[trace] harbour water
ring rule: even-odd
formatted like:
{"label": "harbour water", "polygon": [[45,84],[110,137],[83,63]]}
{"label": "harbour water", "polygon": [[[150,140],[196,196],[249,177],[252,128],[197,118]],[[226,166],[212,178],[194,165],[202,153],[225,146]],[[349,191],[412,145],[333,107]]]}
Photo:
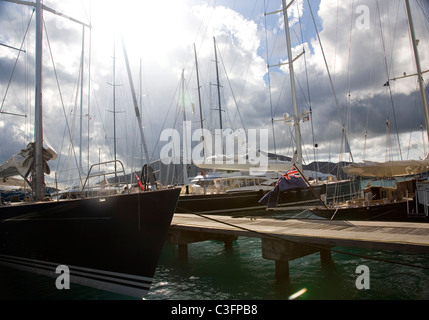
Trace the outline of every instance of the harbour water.
{"label": "harbour water", "polygon": [[[429,300],[429,254],[423,254],[385,251],[356,248],[336,247],[332,255],[332,262],[323,264],[318,253],[313,254],[290,262],[290,280],[281,282],[275,280],[275,262],[262,258],[261,239],[255,238],[239,237],[230,248],[224,246],[223,242],[207,241],[189,245],[187,258],[179,258],[177,246],[166,242],[158,266],[151,289],[144,301],[202,301],[251,300],[255,301],[274,300],[287,300],[298,291],[297,300]],[[30,273],[19,272],[2,267],[0,271],[0,299],[51,300],[140,300],[129,297],[113,294],[77,285],[71,284],[69,290],[58,290],[55,286],[55,279],[36,276]],[[367,288],[359,288],[360,277],[359,266],[367,267]]]}
{"label": "harbour water", "polygon": [[[273,261],[263,259],[261,253],[261,244],[259,239],[249,238],[239,238],[234,244],[233,248],[224,248],[221,242],[207,242],[190,245],[187,261],[177,257],[177,248],[167,243],[155,277],[154,284],[146,299],[209,300],[288,300],[294,293],[306,291],[296,299],[305,300],[411,300],[429,299],[429,255],[345,248],[335,248],[345,253],[332,253],[333,262],[327,265],[322,264],[318,253],[290,262],[290,281],[284,283],[275,281],[275,266]],[[369,268],[369,289],[358,289],[356,283],[361,273],[357,273],[357,268],[363,265]]]}

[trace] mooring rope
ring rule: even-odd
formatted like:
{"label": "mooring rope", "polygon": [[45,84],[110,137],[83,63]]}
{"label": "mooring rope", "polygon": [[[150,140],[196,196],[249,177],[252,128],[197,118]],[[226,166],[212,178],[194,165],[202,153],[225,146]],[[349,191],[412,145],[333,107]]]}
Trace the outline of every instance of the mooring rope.
{"label": "mooring rope", "polygon": [[[417,265],[396,261],[379,258],[369,256],[365,255],[347,252],[339,250],[332,249],[328,249],[322,246],[314,244],[304,243],[304,245],[312,247],[321,250],[328,250],[335,253],[351,256],[359,258],[364,259],[399,265],[416,268],[420,269],[429,270],[429,267],[425,266]],[[229,223],[221,220],[206,216],[186,209],[181,207],[176,208],[182,210],[190,214],[209,220],[219,223],[242,230],[248,232],[256,234],[262,238],[272,238],[278,240],[288,241],[302,245],[303,243],[295,240],[291,240],[278,236],[257,231],[244,227],[234,224]]]}

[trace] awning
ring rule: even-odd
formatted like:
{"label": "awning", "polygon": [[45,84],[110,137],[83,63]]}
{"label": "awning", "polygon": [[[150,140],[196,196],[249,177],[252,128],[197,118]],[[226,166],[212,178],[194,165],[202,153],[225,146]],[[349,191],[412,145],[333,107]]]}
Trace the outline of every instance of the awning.
{"label": "awning", "polygon": [[429,171],[429,159],[425,159],[423,160],[413,160],[395,161],[379,162],[365,161],[361,163],[350,164],[342,168],[346,174],[353,175],[368,177],[386,178],[395,177],[414,175],[422,173]]}

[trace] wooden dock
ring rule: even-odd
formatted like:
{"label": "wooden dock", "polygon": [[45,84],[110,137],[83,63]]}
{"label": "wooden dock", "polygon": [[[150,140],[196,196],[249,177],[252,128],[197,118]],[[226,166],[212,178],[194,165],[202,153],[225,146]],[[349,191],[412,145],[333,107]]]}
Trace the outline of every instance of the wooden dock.
{"label": "wooden dock", "polygon": [[403,252],[429,253],[429,223],[386,222],[368,221],[334,221],[318,219],[281,220],[265,218],[235,218],[223,216],[205,216],[190,214],[174,214],[169,233],[169,239],[170,243],[179,245],[179,255],[187,255],[188,244],[209,240],[223,241],[229,247],[239,236],[250,237],[256,237],[262,239],[262,254],[263,258],[276,261],[276,276],[281,277],[289,277],[289,261],[320,251],[322,262],[331,260],[331,249],[338,246],[349,247],[355,247]]}

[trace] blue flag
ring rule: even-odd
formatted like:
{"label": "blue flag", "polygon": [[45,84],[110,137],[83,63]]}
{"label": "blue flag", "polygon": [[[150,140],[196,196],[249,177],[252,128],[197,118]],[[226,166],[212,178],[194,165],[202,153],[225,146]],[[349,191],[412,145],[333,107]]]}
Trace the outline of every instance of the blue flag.
{"label": "blue flag", "polygon": [[307,187],[307,185],[300,174],[298,170],[293,166],[289,171],[282,175],[282,177],[278,180],[274,189],[266,194],[259,201],[260,204],[265,205],[269,208],[276,207],[280,193],[290,189],[297,188]]}

